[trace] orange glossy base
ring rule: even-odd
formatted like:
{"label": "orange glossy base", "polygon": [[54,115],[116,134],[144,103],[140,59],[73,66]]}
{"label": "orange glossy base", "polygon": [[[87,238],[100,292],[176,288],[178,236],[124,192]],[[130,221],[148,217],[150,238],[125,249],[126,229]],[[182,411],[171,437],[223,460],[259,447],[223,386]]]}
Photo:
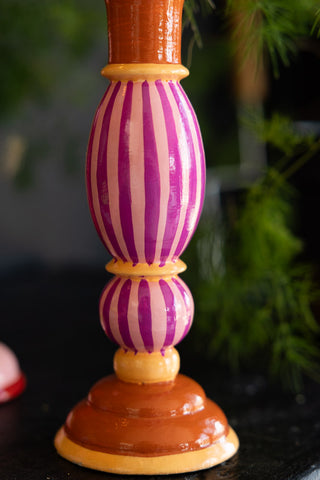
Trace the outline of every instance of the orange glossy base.
{"label": "orange glossy base", "polygon": [[188,472],[209,468],[226,460],[235,454],[239,445],[235,432],[229,427],[225,415],[217,405],[206,397],[202,389],[196,382],[182,375],[178,375],[174,381],[149,385],[140,385],[123,382],[113,375],[103,379],[92,388],[87,398],[78,404],[70,413],[65,424],[56,435],[55,445],[60,455],[73,462],[83,466],[107,472],[125,474],[170,474]]}

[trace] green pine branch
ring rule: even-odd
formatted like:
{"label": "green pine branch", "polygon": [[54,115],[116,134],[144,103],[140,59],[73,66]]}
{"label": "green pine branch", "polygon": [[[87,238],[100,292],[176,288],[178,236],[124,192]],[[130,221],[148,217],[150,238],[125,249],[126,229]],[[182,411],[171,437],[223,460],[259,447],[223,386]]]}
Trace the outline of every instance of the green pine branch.
{"label": "green pine branch", "polygon": [[[235,41],[235,48],[237,48],[241,37],[244,48],[242,48],[243,62],[250,56],[254,56],[261,63],[266,53],[270,61],[275,77],[279,76],[280,63],[289,66],[291,59],[297,54],[299,42],[302,38],[311,36],[320,37],[320,9],[319,0],[227,0],[225,11],[227,21],[230,25],[231,36]],[[215,6],[211,0],[186,0],[184,6],[184,25],[190,25],[194,36],[193,41],[200,49],[202,46],[202,40],[196,17],[200,10],[206,13]]]}
{"label": "green pine branch", "polygon": [[[320,381],[320,353],[318,345],[319,327],[315,319],[311,306],[315,299],[319,299],[319,292],[314,286],[311,267],[299,263],[297,259],[303,248],[303,244],[292,232],[294,191],[277,171],[269,169],[265,177],[250,188],[245,196],[243,204],[234,206],[231,216],[223,227],[205,223],[200,225],[198,245],[207,244],[207,248],[198,248],[192,252],[200,266],[200,273],[196,279],[191,277],[187,280],[191,285],[197,307],[197,331],[202,347],[204,342],[209,356],[214,356],[227,363],[232,369],[236,370],[246,365],[255,365],[277,377],[285,385],[297,390],[301,387],[304,373]],[[222,251],[219,263],[214,258],[216,235],[220,236],[219,247]],[[201,269],[205,272],[202,276]]]}

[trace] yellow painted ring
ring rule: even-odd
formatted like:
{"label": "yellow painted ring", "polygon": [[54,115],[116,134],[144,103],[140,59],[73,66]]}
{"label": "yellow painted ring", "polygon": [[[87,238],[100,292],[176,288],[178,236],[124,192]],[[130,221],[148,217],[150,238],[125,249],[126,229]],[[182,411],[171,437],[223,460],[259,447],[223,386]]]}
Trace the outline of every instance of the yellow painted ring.
{"label": "yellow painted ring", "polygon": [[118,378],[125,382],[141,384],[148,384],[153,383],[166,382],[174,380],[179,371],[180,365],[180,357],[178,351],[174,348],[167,348],[162,355],[161,352],[154,352],[150,353],[146,352],[138,352],[128,351],[126,352],[122,349],[118,349],[114,356],[114,370]]}
{"label": "yellow painted ring", "polygon": [[115,275],[121,276],[134,277],[151,277],[147,279],[149,280],[171,276],[177,275],[181,273],[186,270],[187,267],[185,263],[180,259],[175,262],[169,262],[161,266],[158,264],[152,264],[142,263],[134,264],[130,262],[125,262],[120,259],[113,259],[105,267],[107,271]]}
{"label": "yellow painted ring", "polygon": [[178,81],[188,76],[189,72],[187,68],[179,64],[167,64],[138,63],[134,64],[109,64],[102,69],[101,74],[111,80],[116,81],[116,80],[127,81],[133,80],[134,81],[154,81],[159,79],[162,80],[176,80]]}
{"label": "yellow painted ring", "polygon": [[92,450],[77,444],[69,439],[66,435],[63,426],[58,432],[55,438],[55,446],[59,454],[68,460],[81,466],[101,471],[118,474],[139,475],[174,474],[189,472],[210,468],[227,460],[235,454],[239,446],[238,438],[233,429],[230,427],[228,435],[209,447],[193,451],[170,455],[141,457],[142,456],[118,455]]}

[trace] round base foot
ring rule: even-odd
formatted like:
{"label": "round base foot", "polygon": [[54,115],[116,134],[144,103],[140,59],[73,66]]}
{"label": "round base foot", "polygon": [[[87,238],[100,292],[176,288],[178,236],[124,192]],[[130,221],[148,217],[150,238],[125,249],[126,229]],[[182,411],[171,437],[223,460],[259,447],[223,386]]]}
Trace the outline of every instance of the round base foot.
{"label": "round base foot", "polygon": [[224,437],[211,446],[200,450],[170,455],[141,457],[137,456],[110,454],[104,452],[92,450],[75,443],[68,438],[63,427],[58,432],[55,438],[55,446],[59,454],[66,459],[80,466],[111,473],[134,475],[148,475],[175,474],[195,471],[209,468],[219,464],[231,458],[236,452],[239,446],[238,436],[230,426],[228,435]]}
{"label": "round base foot", "polygon": [[65,424],[56,435],[55,444],[58,453],[65,458],[79,465],[106,472],[124,474],[171,474],[189,472],[208,468],[223,462],[235,454],[239,445],[238,439],[234,431],[230,428],[223,412],[215,403],[208,399],[200,386],[189,378],[179,374],[173,382],[144,385],[123,382],[113,375],[103,379],[92,388],[87,398],[74,407],[67,419]]}

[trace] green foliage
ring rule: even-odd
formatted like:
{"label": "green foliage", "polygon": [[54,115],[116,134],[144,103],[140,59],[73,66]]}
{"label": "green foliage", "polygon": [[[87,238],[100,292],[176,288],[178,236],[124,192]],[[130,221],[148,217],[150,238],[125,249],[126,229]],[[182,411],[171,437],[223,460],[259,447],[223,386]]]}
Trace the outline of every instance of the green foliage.
{"label": "green foliage", "polygon": [[183,27],[190,25],[194,35],[194,39],[198,47],[201,48],[203,45],[201,36],[197,22],[195,17],[198,12],[201,11],[203,15],[206,15],[216,8],[212,0],[185,0],[184,4],[183,19]]}
{"label": "green foliage", "polygon": [[256,110],[248,109],[241,119],[241,122],[256,135],[259,140],[272,146],[284,153],[286,157],[290,158],[304,151],[312,146],[315,141],[315,135],[312,133],[307,133],[299,131],[297,127],[290,118],[277,112],[273,113],[270,119],[266,119]]}
{"label": "green foliage", "polygon": [[311,34],[315,34],[317,37],[318,39],[320,36],[320,6],[318,9],[317,7],[315,14],[315,18],[314,23],[312,27]]}
{"label": "green foliage", "polygon": [[[227,21],[230,25],[230,29],[234,42],[234,50],[239,49],[239,38],[241,42],[241,52],[244,63],[248,57],[255,56],[258,64],[263,61],[265,53],[268,53],[275,77],[279,77],[279,64],[289,65],[292,57],[297,53],[300,39],[310,36],[320,37],[320,9],[319,0],[227,0],[225,12]],[[207,15],[209,7],[214,8],[214,4],[209,0],[186,0],[184,7],[184,25],[190,25],[194,35],[191,45],[191,50],[194,42],[201,48],[203,43],[196,18],[196,14],[201,11]]]}
{"label": "green foliage", "polygon": [[262,141],[280,151],[284,155],[276,162],[276,168],[281,174],[283,179],[288,179],[316,154],[320,151],[320,139],[316,139],[314,133],[310,133],[299,130],[294,122],[288,117],[275,112],[270,119],[265,119],[254,110],[248,109],[241,119],[244,125],[248,128]]}
{"label": "green foliage", "polygon": [[87,52],[90,47],[98,29],[102,29],[106,23],[98,8],[94,8],[93,3],[82,0],[45,0],[41,2],[34,0],[0,0],[1,13],[0,18],[0,29],[1,33],[0,48],[1,87],[0,94],[1,115],[8,113],[23,100],[30,98],[39,98],[43,95],[47,95],[70,61]]}
{"label": "green foliage", "polygon": [[303,250],[303,244],[296,236],[293,229],[296,199],[296,191],[287,183],[287,179],[301,167],[320,150],[320,142],[314,135],[299,131],[296,126],[288,117],[276,113],[266,120],[250,109],[242,119],[247,128],[251,129],[261,141],[268,143],[277,153],[273,168],[269,167],[260,181],[252,185],[240,199],[228,201],[222,221],[206,217],[200,227],[190,251],[191,268],[199,273],[196,277],[192,275],[188,280],[195,297],[198,337],[203,348],[204,343],[208,354],[225,362],[234,370],[246,365],[254,365],[263,370],[267,368],[270,373],[295,390],[301,387],[303,373],[320,380],[319,327],[314,317],[311,306],[314,301],[320,298],[319,292],[314,285],[312,268],[299,262],[299,257]]}
{"label": "green foliage", "polygon": [[[312,36],[320,38],[320,4],[318,0],[227,0],[224,12],[227,24],[229,24],[230,35],[233,40],[233,49],[236,54],[236,51],[244,64],[249,57],[256,64],[257,68],[263,63],[270,61],[274,76],[279,77],[280,63],[288,67],[293,59],[297,54],[302,39]],[[200,48],[204,47],[196,17],[200,11],[204,16],[216,8],[212,0],[185,0],[184,9],[183,25],[191,27],[193,35],[189,43],[187,62],[187,67],[191,65],[192,54],[194,43]]]}
{"label": "green foliage", "polygon": [[200,11],[204,17],[205,16],[212,12],[215,8],[215,5],[212,0],[184,0],[183,17],[183,30],[187,27],[191,28],[193,34],[189,42],[187,58],[187,66],[190,67],[192,58],[192,54],[194,45],[195,44],[201,49],[203,45],[202,39],[196,18],[196,16]]}
{"label": "green foliage", "polygon": [[238,20],[238,25],[234,32],[234,36],[237,45],[239,36],[245,36],[245,42],[244,62],[248,55],[255,54],[259,62],[263,61],[264,53],[267,52],[271,62],[275,76],[279,76],[279,62],[282,62],[285,66],[289,65],[291,57],[297,52],[299,40],[304,37],[319,32],[319,0],[233,0],[228,0],[226,13],[228,17],[236,17]]}
{"label": "green foliage", "polygon": [[[267,369],[286,384],[296,389],[300,387],[303,372],[320,379],[319,352],[316,343],[318,328],[310,306],[317,294],[314,290],[310,268],[297,264],[297,257],[302,249],[302,244],[292,232],[290,222],[293,216],[292,196],[294,192],[277,172],[270,169],[264,179],[253,186],[246,194],[243,204],[233,203],[223,227],[218,226],[216,231],[207,220],[201,225],[197,245],[207,244],[205,248],[199,248],[192,252],[197,258],[192,260],[200,266],[200,274],[195,281],[194,276],[189,279],[195,299],[198,335],[207,352],[225,362],[234,369],[251,364]],[[219,243],[220,258],[217,263],[216,234],[221,235]]]}

